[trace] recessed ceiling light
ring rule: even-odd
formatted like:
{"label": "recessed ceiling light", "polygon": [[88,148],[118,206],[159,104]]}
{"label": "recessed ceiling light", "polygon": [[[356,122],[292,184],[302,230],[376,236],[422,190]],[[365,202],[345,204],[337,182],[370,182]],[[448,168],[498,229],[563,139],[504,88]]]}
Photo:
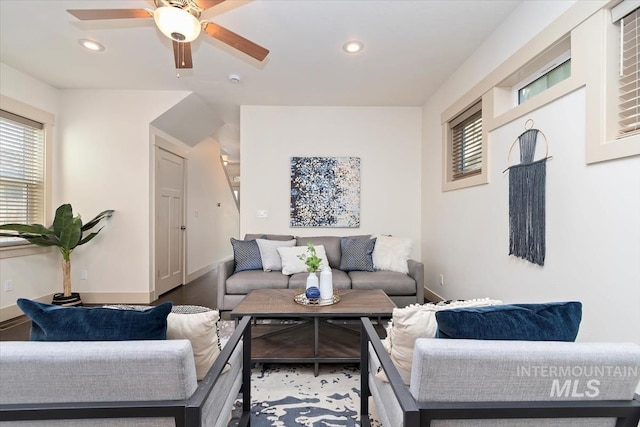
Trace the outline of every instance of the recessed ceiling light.
{"label": "recessed ceiling light", "polygon": [[235,74],[229,74],[228,79],[232,84],[238,84],[241,82],[241,78],[239,75]]}
{"label": "recessed ceiling light", "polygon": [[99,51],[104,51],[105,47],[99,43],[95,41],[87,39],[80,39],[79,41],[80,45],[89,50],[98,52]]}
{"label": "recessed ceiling light", "polygon": [[363,43],[359,41],[349,41],[343,45],[343,50],[347,53],[354,54],[360,52],[364,47]]}

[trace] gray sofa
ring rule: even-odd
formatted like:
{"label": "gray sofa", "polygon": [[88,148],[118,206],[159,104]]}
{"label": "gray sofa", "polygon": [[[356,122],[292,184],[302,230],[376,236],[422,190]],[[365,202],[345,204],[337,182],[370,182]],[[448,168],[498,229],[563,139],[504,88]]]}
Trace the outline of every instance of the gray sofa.
{"label": "gray sofa", "polygon": [[[424,303],[424,264],[412,259],[408,260],[408,274],[389,271],[358,271],[344,272],[339,269],[341,260],[341,237],[333,236],[296,237],[289,235],[277,235],[247,234],[244,240],[252,240],[258,238],[265,238],[271,240],[287,240],[296,239],[296,246],[305,246],[309,243],[316,245],[323,245],[332,271],[334,289],[381,289],[400,307],[415,303]],[[218,309],[223,310],[232,310],[251,290],[260,289],[297,289],[305,286],[308,273],[299,273],[288,276],[279,271],[267,271],[259,270],[241,271],[234,274],[234,259],[221,261],[218,266],[218,291],[217,295]],[[356,236],[368,238],[370,236]]]}
{"label": "gray sofa", "polygon": [[[516,426],[523,427],[560,426],[583,427],[636,427],[640,419],[640,396],[633,394],[640,382],[640,346],[632,343],[583,343],[548,341],[514,341],[420,338],[416,340],[409,388],[405,385],[368,318],[360,318],[363,326],[361,361],[361,414],[368,414],[368,402],[371,395],[383,426],[392,427],[443,426],[472,427]],[[382,369],[390,382],[383,381],[376,373]],[[361,422],[362,427],[370,426],[369,417],[363,416]]]}
{"label": "gray sofa", "polygon": [[[190,342],[186,340],[44,342],[32,341],[3,342],[0,348],[0,421],[1,426],[136,426],[188,426],[227,426],[238,391],[243,390],[243,411],[239,425],[247,425],[250,419],[250,338],[249,334],[250,317],[245,317],[240,323],[204,379],[197,382],[194,359]],[[228,371],[222,372],[227,362],[230,367]]]}

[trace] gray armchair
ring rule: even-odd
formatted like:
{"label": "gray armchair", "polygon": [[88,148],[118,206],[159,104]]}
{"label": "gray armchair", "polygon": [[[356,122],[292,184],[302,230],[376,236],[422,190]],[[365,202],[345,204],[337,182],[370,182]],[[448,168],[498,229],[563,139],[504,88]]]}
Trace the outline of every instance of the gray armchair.
{"label": "gray armchair", "polygon": [[[231,415],[231,410],[241,389],[243,403],[239,426],[250,425],[250,380],[251,376],[250,355],[250,316],[243,318],[202,381],[196,381],[193,354],[188,340],[72,342],[3,342],[0,355],[0,425],[24,425],[20,421],[28,421],[28,426],[48,426],[53,425],[76,426],[143,425],[189,427],[212,426],[219,427],[226,426]],[[231,368],[223,372],[228,363]]]}
{"label": "gray armchair", "polygon": [[[492,341],[437,339],[418,339],[415,346],[410,386],[406,386],[385,350],[369,319],[361,318],[362,326],[361,379],[361,426],[370,426],[368,398],[372,397],[383,425],[390,427],[406,427],[452,425],[442,420],[459,420],[455,426],[511,426],[517,418],[517,426],[597,426],[636,427],[640,419],[640,396],[633,394],[640,380],[640,346],[628,343],[589,343],[514,341]],[[389,382],[383,381],[375,376],[379,369],[385,372]]]}

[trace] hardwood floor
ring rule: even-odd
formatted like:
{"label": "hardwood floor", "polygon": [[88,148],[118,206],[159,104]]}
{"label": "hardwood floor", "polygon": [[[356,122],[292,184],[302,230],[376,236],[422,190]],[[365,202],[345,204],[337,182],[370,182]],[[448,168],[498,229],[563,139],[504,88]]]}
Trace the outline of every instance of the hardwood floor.
{"label": "hardwood floor", "polygon": [[[213,271],[198,278],[184,286],[180,286],[162,295],[155,301],[150,304],[155,305],[168,301],[172,301],[174,305],[197,305],[215,308],[217,304],[217,280],[216,271]],[[0,341],[19,341],[28,340],[31,326],[30,320],[25,316],[3,322],[0,326]],[[228,312],[224,312],[220,314],[223,319],[228,320]]]}

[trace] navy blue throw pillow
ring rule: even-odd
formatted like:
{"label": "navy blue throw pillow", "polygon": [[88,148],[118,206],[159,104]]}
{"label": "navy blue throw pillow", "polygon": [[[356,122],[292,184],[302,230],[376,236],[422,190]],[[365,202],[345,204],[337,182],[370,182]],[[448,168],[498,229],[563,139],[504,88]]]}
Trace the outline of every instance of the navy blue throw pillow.
{"label": "navy blue throw pillow", "polygon": [[257,244],[256,240],[239,240],[232,238],[230,240],[233,248],[235,265],[234,273],[247,270],[262,270],[263,268],[262,260],[258,244]]}
{"label": "navy blue throw pillow", "polygon": [[167,329],[167,317],[172,308],[172,302],[166,302],[143,311],[114,309],[98,307],[91,308],[83,307],[64,307],[56,305],[51,305],[22,298],[17,300],[17,304],[32,321],[30,341],[110,341],[133,340],[165,340]]}
{"label": "navy blue throw pillow", "polygon": [[437,338],[493,340],[552,341],[575,341],[578,331],[582,314],[582,306],[580,302],[554,302],[542,304],[521,304],[501,305],[443,310],[436,312],[436,318],[438,326]]}
{"label": "navy blue throw pillow", "polygon": [[372,255],[375,245],[377,239],[363,238],[355,238],[343,237],[341,240],[341,255],[340,270],[348,272],[349,271],[374,271]]}

